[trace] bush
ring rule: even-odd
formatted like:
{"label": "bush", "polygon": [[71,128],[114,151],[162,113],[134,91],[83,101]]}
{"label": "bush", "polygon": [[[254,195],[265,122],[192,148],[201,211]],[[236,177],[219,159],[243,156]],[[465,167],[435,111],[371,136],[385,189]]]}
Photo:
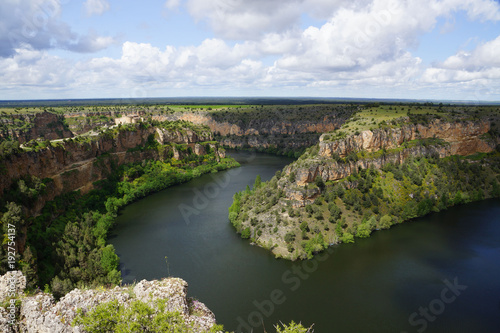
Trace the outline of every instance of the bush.
{"label": "bush", "polygon": [[291,243],[295,241],[296,237],[295,233],[291,232],[288,232],[285,236],[284,240],[285,240],[286,243]]}
{"label": "bush", "polygon": [[381,229],[389,229],[392,224],[392,217],[388,215],[383,215],[385,216],[382,216],[379,222],[379,225]]}
{"label": "bush", "polygon": [[371,229],[368,223],[366,222],[364,222],[357,227],[357,237],[364,238],[365,238],[369,237],[371,233]]}
{"label": "bush", "polygon": [[251,235],[251,231],[249,227],[248,227],[242,231],[241,236],[244,239],[249,239]]}
{"label": "bush", "polygon": [[[129,307],[119,304],[117,300],[100,304],[85,314],[79,308],[77,314],[72,323],[73,326],[78,325],[82,326],[86,332],[119,332],[123,333],[142,332],[156,332],[160,333],[175,332],[188,332],[192,330],[191,325],[185,321],[182,315],[178,312],[171,312],[166,310],[166,300],[157,300],[152,308],[148,303],[137,300],[133,301]],[[209,330],[205,330],[200,332],[218,332],[224,329],[219,325],[215,325]]]}
{"label": "bush", "polygon": [[288,325],[281,323],[280,325],[276,325],[275,327],[276,329],[276,333],[313,333],[312,326],[308,328],[304,327],[301,323],[297,324],[293,321],[290,321],[292,322]]}
{"label": "bush", "polygon": [[351,233],[347,232],[346,232],[342,235],[341,240],[344,243],[354,243],[354,237]]}

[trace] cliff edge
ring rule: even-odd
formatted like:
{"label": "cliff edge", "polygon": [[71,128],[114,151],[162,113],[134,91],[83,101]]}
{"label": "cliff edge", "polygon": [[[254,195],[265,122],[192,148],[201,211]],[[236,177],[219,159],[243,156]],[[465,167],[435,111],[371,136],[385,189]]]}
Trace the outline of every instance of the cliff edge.
{"label": "cliff edge", "polygon": [[[5,306],[0,307],[0,332],[52,333],[56,332],[61,333],[85,332],[83,325],[71,325],[79,312],[84,316],[100,305],[115,301],[117,305],[128,309],[134,301],[140,301],[152,307],[155,312],[163,312],[178,313],[186,325],[192,328],[191,332],[206,332],[216,325],[215,315],[202,303],[187,297],[188,282],[178,278],[167,278],[151,281],[143,280],[132,286],[115,287],[111,289],[75,289],[57,301],[48,293],[24,294],[26,279],[20,271],[12,271],[0,277],[0,304],[11,304],[11,299],[16,300],[14,310]],[[9,297],[5,290],[14,290],[16,297]],[[164,301],[164,310],[158,306],[158,300]],[[14,314],[14,321],[10,319],[10,314]],[[11,282],[15,285],[10,288]],[[8,323],[13,321],[14,325]]]}

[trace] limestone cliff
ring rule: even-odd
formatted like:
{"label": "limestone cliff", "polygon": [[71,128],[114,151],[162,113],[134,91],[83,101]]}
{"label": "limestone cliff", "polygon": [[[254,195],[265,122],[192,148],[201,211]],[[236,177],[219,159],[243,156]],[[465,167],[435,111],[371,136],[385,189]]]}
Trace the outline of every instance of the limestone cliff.
{"label": "limestone cliff", "polygon": [[[379,168],[388,163],[401,164],[408,156],[422,156],[432,154],[437,154],[441,157],[456,155],[468,156],[477,153],[485,153],[493,151],[496,146],[496,141],[481,138],[490,130],[490,122],[460,122],[450,123],[437,120],[427,126],[419,125],[405,125],[398,128],[380,129],[364,131],[359,134],[351,135],[341,139],[329,141],[330,134],[323,134],[320,138],[318,153],[307,156],[306,160],[301,160],[286,167],[284,171],[287,175],[294,171],[297,185],[303,186],[307,183],[312,183],[318,174],[325,181],[345,178],[360,168],[366,168],[372,166]],[[444,144],[408,147],[403,144],[416,140],[424,140],[426,139],[440,139]],[[360,159],[357,155],[356,162],[348,159],[341,161],[337,158],[344,158],[353,153],[361,153]],[[377,154],[366,154],[361,152],[376,152],[385,148],[385,152]]]}
{"label": "limestone cliff", "polygon": [[210,141],[213,139],[212,134],[208,131],[199,131],[197,132],[191,129],[187,128],[183,130],[173,130],[157,127],[156,132],[158,140],[161,144],[169,143],[170,142],[180,144],[184,143],[186,144],[190,144],[203,141]]}
{"label": "limestone cliff", "polygon": [[258,188],[237,194],[229,211],[229,219],[243,238],[251,238],[255,244],[270,250],[277,256],[294,260],[310,258],[314,252],[320,251],[329,245],[341,242],[352,242],[354,235],[368,236],[372,230],[388,228],[392,224],[458,204],[500,195],[500,188],[497,183],[499,155],[491,154],[478,162],[479,156],[472,159],[442,159],[451,156],[466,156],[478,153],[488,153],[497,150],[497,138],[490,130],[490,123],[485,121],[442,122],[435,121],[425,125],[405,124],[401,127],[362,131],[342,138],[336,133],[323,134],[318,145],[311,147],[296,161],[287,166],[270,181]]}
{"label": "limestone cliff", "polygon": [[[10,309],[6,307],[0,307],[0,332],[50,333],[56,332],[63,333],[83,332],[81,327],[71,325],[80,308],[84,314],[100,304],[116,300],[121,305],[127,307],[135,300],[139,300],[148,304],[154,308],[156,300],[166,300],[165,312],[179,312],[186,323],[193,325],[193,332],[205,332],[216,324],[215,316],[204,304],[187,297],[187,282],[178,278],[169,278],[151,281],[143,280],[136,284],[131,286],[116,287],[111,289],[75,289],[66,295],[57,302],[51,294],[39,292],[27,295],[23,294],[26,284],[26,278],[18,271],[12,271],[0,277],[0,291],[7,290],[12,279],[16,281],[15,291],[16,295],[15,299],[19,300],[14,311],[16,318],[13,326],[9,326],[9,317]],[[0,298],[0,303],[9,302],[11,298],[1,293]],[[155,311],[161,311],[157,307]]]}
{"label": "limestone cliff", "polygon": [[12,115],[8,117],[4,117],[0,118],[0,141],[8,138],[19,141],[21,143],[40,138],[47,140],[52,140],[72,137],[73,133],[69,129],[64,122],[64,117],[50,112],[42,112],[34,114]]}
{"label": "limestone cliff", "polygon": [[352,114],[356,108],[350,106],[314,105],[306,105],[304,106],[274,106],[241,111],[237,110],[210,112],[206,111],[188,112],[178,112],[168,115],[153,116],[152,118],[160,121],[167,120],[184,120],[194,123],[208,126],[216,139],[225,146],[232,148],[268,148],[273,147],[291,150],[301,149],[315,144],[321,133],[329,132],[339,128]]}
{"label": "limestone cliff", "polygon": [[341,157],[345,157],[352,152],[365,151],[372,152],[381,149],[391,149],[399,147],[405,142],[420,139],[435,138],[439,138],[449,143],[449,154],[454,155],[462,155],[464,156],[479,152],[491,152],[494,148],[496,143],[484,141],[481,136],[487,133],[490,129],[490,124],[488,121],[474,122],[469,121],[452,123],[436,120],[426,126],[420,124],[412,125],[406,125],[396,128],[370,130],[364,131],[356,135],[352,135],[342,139],[332,141],[328,140],[331,134],[324,134],[320,137],[319,150],[318,156],[323,157],[332,157],[335,153]]}
{"label": "limestone cliff", "polygon": [[[34,213],[40,209],[46,200],[50,200],[61,193],[80,189],[85,192],[92,188],[92,183],[104,177],[110,173],[112,167],[149,159],[165,159],[176,147],[168,147],[163,150],[142,150],[136,148],[145,146],[150,139],[156,135],[156,140],[161,144],[166,144],[170,142],[185,144],[192,149],[195,154],[202,154],[206,150],[199,148],[195,149],[197,144],[211,137],[203,133],[197,133],[188,128],[167,130],[151,126],[147,127],[137,124],[128,129],[117,130],[111,134],[107,132],[83,141],[68,139],[37,151],[29,151],[10,155],[0,162],[3,175],[0,179],[0,196],[15,181],[25,176],[35,176],[41,179],[50,177],[53,181],[43,202],[38,203]],[[224,152],[211,142],[210,145],[219,157],[225,157]],[[177,155],[177,158],[181,158],[182,153]]]}

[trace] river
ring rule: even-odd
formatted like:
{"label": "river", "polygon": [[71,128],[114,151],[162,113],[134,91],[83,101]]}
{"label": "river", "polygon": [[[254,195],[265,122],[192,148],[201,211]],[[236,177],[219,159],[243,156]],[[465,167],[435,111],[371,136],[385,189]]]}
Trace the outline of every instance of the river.
{"label": "river", "polygon": [[295,320],[314,327],[316,333],[372,332],[500,332],[500,200],[489,200],[457,207],[408,222],[374,234],[369,239],[357,239],[355,243],[336,247],[310,261],[296,262],[275,259],[268,251],[251,245],[236,234],[227,217],[234,193],[252,185],[258,174],[265,181],[293,160],[287,158],[246,152],[232,152],[232,156],[242,164],[240,168],[202,176],[187,183],[172,187],[127,206],[118,217],[110,239],[120,257],[122,274],[125,283],[168,276],[181,277],[189,283],[189,295],[197,298],[208,306],[227,330],[263,332],[263,325],[269,333],[274,332],[273,324]]}

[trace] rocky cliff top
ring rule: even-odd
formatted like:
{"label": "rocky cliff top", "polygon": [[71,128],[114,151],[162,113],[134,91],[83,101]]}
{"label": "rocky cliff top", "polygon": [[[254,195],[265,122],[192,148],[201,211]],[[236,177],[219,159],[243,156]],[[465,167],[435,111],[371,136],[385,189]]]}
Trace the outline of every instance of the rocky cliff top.
{"label": "rocky cliff top", "polygon": [[452,154],[467,155],[478,152],[488,152],[494,149],[494,143],[488,142],[480,137],[490,131],[490,123],[487,121],[444,122],[440,120],[434,120],[429,125],[415,124],[409,124],[396,128],[377,129],[362,131],[361,133],[350,135],[344,138],[335,140],[329,140],[333,136],[329,134],[324,134],[320,137],[319,150],[318,156],[323,157],[332,157],[335,153],[341,157],[345,157],[351,153],[364,150],[370,152],[376,151],[380,149],[391,149],[399,147],[405,142],[419,139],[438,138],[443,140],[451,144]]}
{"label": "rocky cliff top", "polygon": [[[187,297],[187,282],[178,278],[167,278],[151,281],[143,280],[134,285],[119,287],[115,287],[111,289],[75,289],[66,295],[57,302],[51,294],[39,292],[34,295],[24,295],[25,279],[20,271],[12,271],[0,277],[0,291],[8,290],[10,281],[14,280],[19,282],[16,284],[17,298],[21,303],[17,305],[15,326],[9,326],[8,321],[9,308],[0,306],[0,332],[52,333],[56,332],[63,333],[84,332],[81,326],[72,326],[71,324],[77,315],[77,310],[81,310],[84,315],[100,304],[115,301],[120,305],[127,307],[136,300],[146,303],[157,311],[161,311],[156,307],[156,300],[165,300],[165,311],[179,313],[186,323],[193,325],[193,332],[205,332],[216,324],[215,316],[204,304]],[[11,299],[3,291],[0,295],[0,302],[4,304]]]}

